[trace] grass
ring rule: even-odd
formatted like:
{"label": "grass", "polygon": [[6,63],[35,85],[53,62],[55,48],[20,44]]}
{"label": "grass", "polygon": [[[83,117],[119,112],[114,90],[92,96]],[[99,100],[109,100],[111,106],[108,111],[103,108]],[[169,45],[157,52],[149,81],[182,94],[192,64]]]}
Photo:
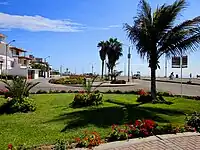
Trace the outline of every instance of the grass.
{"label": "grass", "polygon": [[[9,115],[5,114],[0,116],[0,149],[2,150],[7,148],[7,144],[11,143],[15,145],[23,144],[30,145],[38,145],[48,143],[52,143],[56,141],[56,139],[73,139],[82,133],[86,130],[98,131],[104,138],[108,134],[110,130],[110,126],[113,124],[118,124],[120,125],[138,119],[152,119],[161,124],[170,123],[177,125],[183,125],[184,123],[185,114],[189,114],[200,109],[200,101],[189,100],[180,98],[167,98],[165,99],[174,103],[170,105],[162,104],[146,104],[138,105],[136,101],[137,96],[128,94],[129,95],[121,94],[104,94],[104,105],[96,107],[74,109],[69,107],[69,103],[71,103],[73,98],[74,94],[46,94],[42,95],[31,95],[36,101],[37,105],[37,109],[35,112],[26,114],[20,113]],[[6,101],[2,98],[0,98],[0,104],[1,104]]]}

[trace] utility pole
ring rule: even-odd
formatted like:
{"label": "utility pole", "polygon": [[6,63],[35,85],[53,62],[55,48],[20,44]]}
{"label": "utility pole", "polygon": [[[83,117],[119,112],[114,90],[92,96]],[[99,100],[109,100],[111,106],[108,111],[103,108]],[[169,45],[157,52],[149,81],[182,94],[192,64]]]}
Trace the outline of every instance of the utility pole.
{"label": "utility pole", "polygon": [[130,82],[130,63],[131,55],[130,50],[131,46],[129,46],[128,49],[128,82]]}
{"label": "utility pole", "polygon": [[167,78],[167,56],[165,54],[165,78]]}
{"label": "utility pole", "polygon": [[92,63],[92,76],[94,72],[94,67]]}

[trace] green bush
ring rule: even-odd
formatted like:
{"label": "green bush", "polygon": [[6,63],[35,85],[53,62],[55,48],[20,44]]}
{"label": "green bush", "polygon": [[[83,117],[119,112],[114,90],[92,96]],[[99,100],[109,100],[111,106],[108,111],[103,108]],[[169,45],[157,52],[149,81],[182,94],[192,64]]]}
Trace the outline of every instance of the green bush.
{"label": "green bush", "polygon": [[186,121],[186,124],[189,126],[194,127],[199,133],[200,131],[200,113],[194,112],[191,116],[191,117],[186,116],[186,120],[185,118]]}
{"label": "green bush", "polygon": [[6,101],[1,107],[0,105],[0,113],[2,114],[6,113],[7,114],[19,112],[23,112],[24,113],[28,112],[32,112],[36,110],[36,104],[34,100],[29,98],[23,98],[21,99],[8,99],[7,103]]}
{"label": "green bush", "polygon": [[103,99],[103,94],[99,93],[78,93],[80,94],[76,94],[74,98],[72,103],[71,104],[72,107],[81,107],[92,106],[96,106],[103,103],[102,97]]}
{"label": "green bush", "polygon": [[38,82],[34,83],[26,81],[28,80],[21,77],[17,76],[15,77],[10,81],[6,80],[0,80],[6,85],[5,88],[9,91],[5,94],[5,98],[10,97],[14,99],[19,99],[19,100],[29,96],[29,91],[34,87],[40,83]]}

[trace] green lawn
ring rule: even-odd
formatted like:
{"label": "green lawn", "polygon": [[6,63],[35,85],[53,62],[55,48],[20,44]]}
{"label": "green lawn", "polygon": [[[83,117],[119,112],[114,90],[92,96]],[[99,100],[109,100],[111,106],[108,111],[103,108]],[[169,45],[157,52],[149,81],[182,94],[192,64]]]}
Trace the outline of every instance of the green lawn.
{"label": "green lawn", "polygon": [[[152,119],[158,122],[163,124],[165,123],[182,124],[184,123],[185,113],[191,113],[200,109],[200,101],[188,100],[183,99],[179,98],[165,98],[174,103],[172,105],[160,104],[149,104],[137,105],[136,100],[137,96],[133,95],[126,95],[104,94],[104,101],[105,99],[104,105],[96,107],[75,109],[69,108],[69,103],[72,101],[74,94],[46,94],[44,95],[33,95],[32,97],[36,100],[37,104],[37,110],[34,112],[25,114],[21,113],[9,115],[0,115],[0,149],[2,150],[6,148],[8,143],[12,143],[16,145],[26,143],[26,145],[35,145],[55,142],[56,139],[72,139],[87,129],[88,130],[94,130],[100,133],[104,138],[110,130],[110,126],[113,124],[123,124],[127,122],[132,120],[145,118],[146,119]],[[0,98],[1,103],[5,102],[4,98]],[[110,99],[109,102],[106,100]]]}

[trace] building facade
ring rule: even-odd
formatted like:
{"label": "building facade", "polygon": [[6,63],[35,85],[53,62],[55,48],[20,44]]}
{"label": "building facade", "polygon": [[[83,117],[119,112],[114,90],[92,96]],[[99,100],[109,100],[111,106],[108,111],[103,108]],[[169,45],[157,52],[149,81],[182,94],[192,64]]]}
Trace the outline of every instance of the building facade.
{"label": "building facade", "polygon": [[26,51],[21,48],[19,48],[12,46],[8,45],[5,41],[5,37],[6,38],[4,35],[0,34],[0,74],[3,75],[10,75],[17,76],[15,75],[27,77],[29,79],[38,79],[39,77],[40,69],[36,69],[31,67],[31,62],[35,60],[35,58],[33,57],[26,56]]}

